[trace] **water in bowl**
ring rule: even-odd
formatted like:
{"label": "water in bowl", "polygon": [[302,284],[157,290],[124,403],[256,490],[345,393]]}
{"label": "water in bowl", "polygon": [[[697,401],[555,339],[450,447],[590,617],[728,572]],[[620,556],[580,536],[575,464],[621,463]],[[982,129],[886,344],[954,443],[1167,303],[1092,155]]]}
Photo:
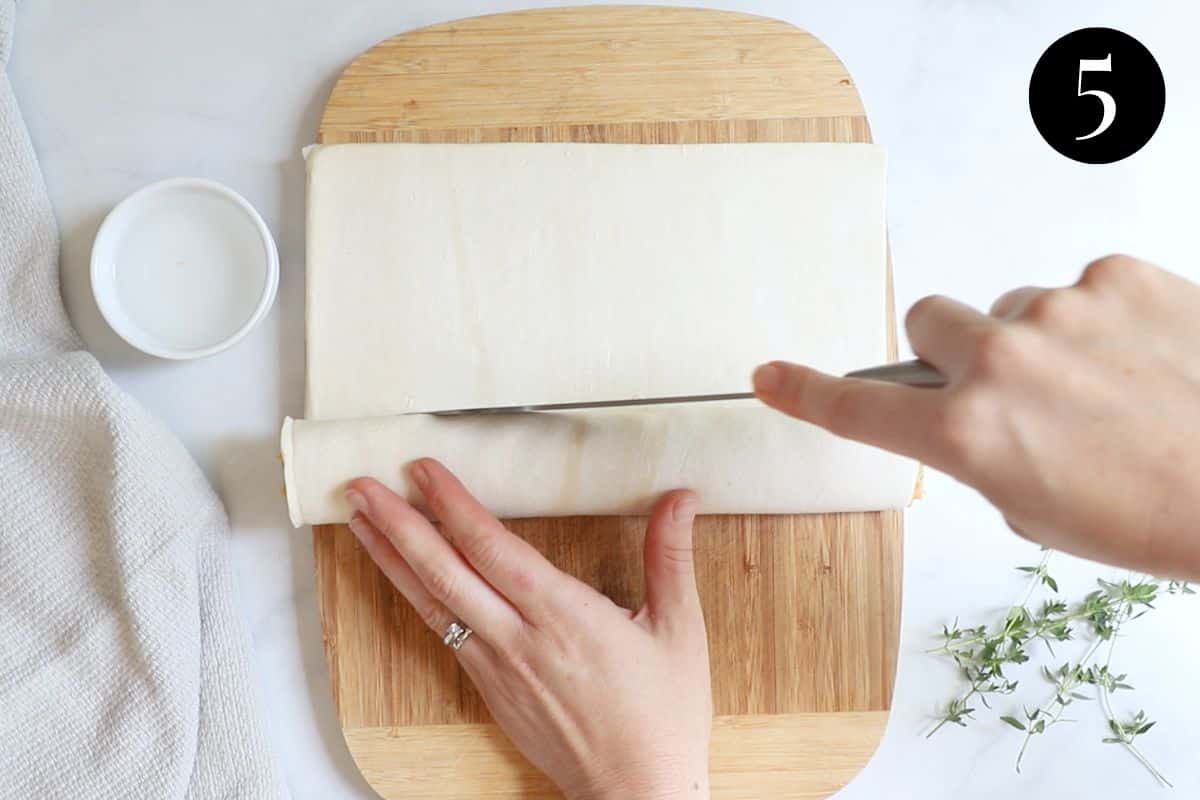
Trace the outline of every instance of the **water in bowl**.
{"label": "water in bowl", "polygon": [[215,345],[233,334],[252,317],[267,280],[263,245],[253,221],[229,199],[199,190],[172,194],[140,212],[138,219],[129,225],[116,250],[114,263],[117,293],[125,315],[149,337],[177,350],[197,350]]}

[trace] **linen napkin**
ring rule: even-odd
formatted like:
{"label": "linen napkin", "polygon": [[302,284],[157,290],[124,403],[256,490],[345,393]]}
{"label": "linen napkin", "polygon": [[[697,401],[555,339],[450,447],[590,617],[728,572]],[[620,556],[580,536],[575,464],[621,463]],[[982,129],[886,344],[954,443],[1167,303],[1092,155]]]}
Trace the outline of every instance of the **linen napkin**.
{"label": "linen napkin", "polygon": [[12,45],[14,0],[0,0],[0,798],[262,798],[286,796],[256,711],[244,637],[235,608],[227,544],[230,531],[222,504],[177,439],[118,388],[83,348],[66,315],[58,292],[57,236],[52,209],[5,68]]}

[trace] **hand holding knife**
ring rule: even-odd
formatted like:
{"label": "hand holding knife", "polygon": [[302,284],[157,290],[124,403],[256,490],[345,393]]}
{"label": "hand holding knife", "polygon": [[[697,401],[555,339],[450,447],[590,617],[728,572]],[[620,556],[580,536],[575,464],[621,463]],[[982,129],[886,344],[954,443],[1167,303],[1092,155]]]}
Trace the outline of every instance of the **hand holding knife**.
{"label": "hand holding knife", "polygon": [[[754,392],[678,396],[538,404],[444,410],[432,412],[435,416],[447,416],[592,409],[723,401],[755,398]],[[845,377],[889,382],[924,388],[937,388],[945,385],[945,378],[934,367],[918,359],[861,369],[847,373]]]}

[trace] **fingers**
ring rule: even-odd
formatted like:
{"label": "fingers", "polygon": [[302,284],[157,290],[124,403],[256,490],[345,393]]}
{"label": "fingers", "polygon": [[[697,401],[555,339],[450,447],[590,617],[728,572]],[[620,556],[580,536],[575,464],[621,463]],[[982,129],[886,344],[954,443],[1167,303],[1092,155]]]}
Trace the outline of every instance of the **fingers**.
{"label": "fingers", "polygon": [[1033,300],[1049,290],[1041,287],[1028,286],[1008,291],[999,297],[993,304],[989,312],[991,316],[1003,319],[1015,319],[1021,317],[1026,311]]}
{"label": "fingers", "polygon": [[878,381],[834,377],[809,368],[783,362],[773,362],[758,368],[754,376],[755,392],[764,403],[785,413],[820,426],[838,435],[920,458],[926,446],[924,433],[935,411],[940,392]]}
{"label": "fingers", "polygon": [[949,378],[954,379],[964,374],[971,364],[975,353],[975,342],[983,332],[994,327],[997,323],[995,319],[982,314],[969,306],[947,297],[932,295],[924,298],[913,305],[906,316],[905,324],[910,344],[915,354],[932,365]]}
{"label": "fingers", "polygon": [[432,598],[473,629],[486,632],[489,639],[494,642],[514,634],[522,622],[513,607],[473,570],[463,558],[424,517],[404,500],[377,481],[366,477],[351,481],[346,494],[348,502],[386,538],[409,567]]}
{"label": "fingers", "polygon": [[1119,310],[1113,298],[1105,295],[1095,295],[1077,286],[1053,288],[1025,287],[1004,294],[993,304],[992,315],[1010,322],[1023,322],[1044,333],[1074,341],[1090,341],[1110,330]]}
{"label": "fingers", "polygon": [[693,525],[698,501],[694,493],[682,489],[668,493],[658,501],[651,513],[644,545],[644,560],[646,605],[651,621],[672,620],[690,623],[702,618],[694,571],[693,548]]}
{"label": "fingers", "polygon": [[1013,532],[1025,539],[1033,541],[1033,538],[1026,529],[1024,525],[1016,521],[1009,515],[1004,516],[1005,521]]}
{"label": "fingers", "polygon": [[420,459],[411,465],[410,472],[429,508],[443,524],[443,533],[478,573],[515,606],[526,619],[535,624],[543,624],[553,615],[553,604],[566,592],[571,591],[574,584],[527,542],[509,531],[479,503],[448,469],[433,459]]}
{"label": "fingers", "polygon": [[[359,512],[350,520],[350,528],[374,562],[414,609],[420,618],[439,638],[443,636],[451,623],[460,619],[434,598],[384,534]],[[457,652],[464,665],[486,661],[484,651],[486,645],[478,634],[472,634]]]}

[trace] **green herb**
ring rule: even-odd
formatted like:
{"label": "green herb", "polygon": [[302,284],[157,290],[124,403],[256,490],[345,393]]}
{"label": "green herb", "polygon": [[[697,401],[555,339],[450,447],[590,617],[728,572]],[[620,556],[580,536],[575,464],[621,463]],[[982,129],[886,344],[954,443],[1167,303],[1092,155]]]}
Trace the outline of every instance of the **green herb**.
{"label": "green herb", "polygon": [[[1021,713],[1000,715],[999,720],[1024,734],[1015,765],[1018,772],[1032,740],[1060,723],[1073,722],[1062,715],[1074,703],[1094,699],[1083,692],[1089,688],[1103,710],[1109,735],[1102,742],[1121,745],[1164,786],[1171,785],[1133,742],[1156,724],[1140,710],[1126,721],[1118,720],[1111,706],[1112,693],[1134,688],[1125,681],[1126,675],[1112,673],[1110,666],[1117,638],[1124,625],[1152,610],[1160,592],[1179,595],[1196,593],[1187,582],[1163,581],[1145,576],[1115,582],[1097,580],[1098,588],[1073,605],[1057,597],[1059,585],[1047,570],[1052,551],[1044,550],[1039,564],[1016,568],[1029,576],[1029,583],[1019,604],[1010,607],[997,624],[971,627],[942,626],[941,645],[930,652],[951,658],[961,671],[967,689],[950,700],[928,737],[949,723],[965,727],[973,717],[975,700],[990,710],[993,699],[1015,693],[1019,682],[1006,676],[1005,669],[1030,661],[1040,641],[1050,657],[1055,657],[1054,644],[1073,640],[1077,632],[1089,633],[1093,640],[1079,659],[1041,668],[1041,676],[1053,687],[1049,700],[1034,708],[1021,708]],[[1031,609],[1033,596],[1042,586],[1055,596]],[[1104,665],[1092,663],[1104,644],[1108,645]]]}

